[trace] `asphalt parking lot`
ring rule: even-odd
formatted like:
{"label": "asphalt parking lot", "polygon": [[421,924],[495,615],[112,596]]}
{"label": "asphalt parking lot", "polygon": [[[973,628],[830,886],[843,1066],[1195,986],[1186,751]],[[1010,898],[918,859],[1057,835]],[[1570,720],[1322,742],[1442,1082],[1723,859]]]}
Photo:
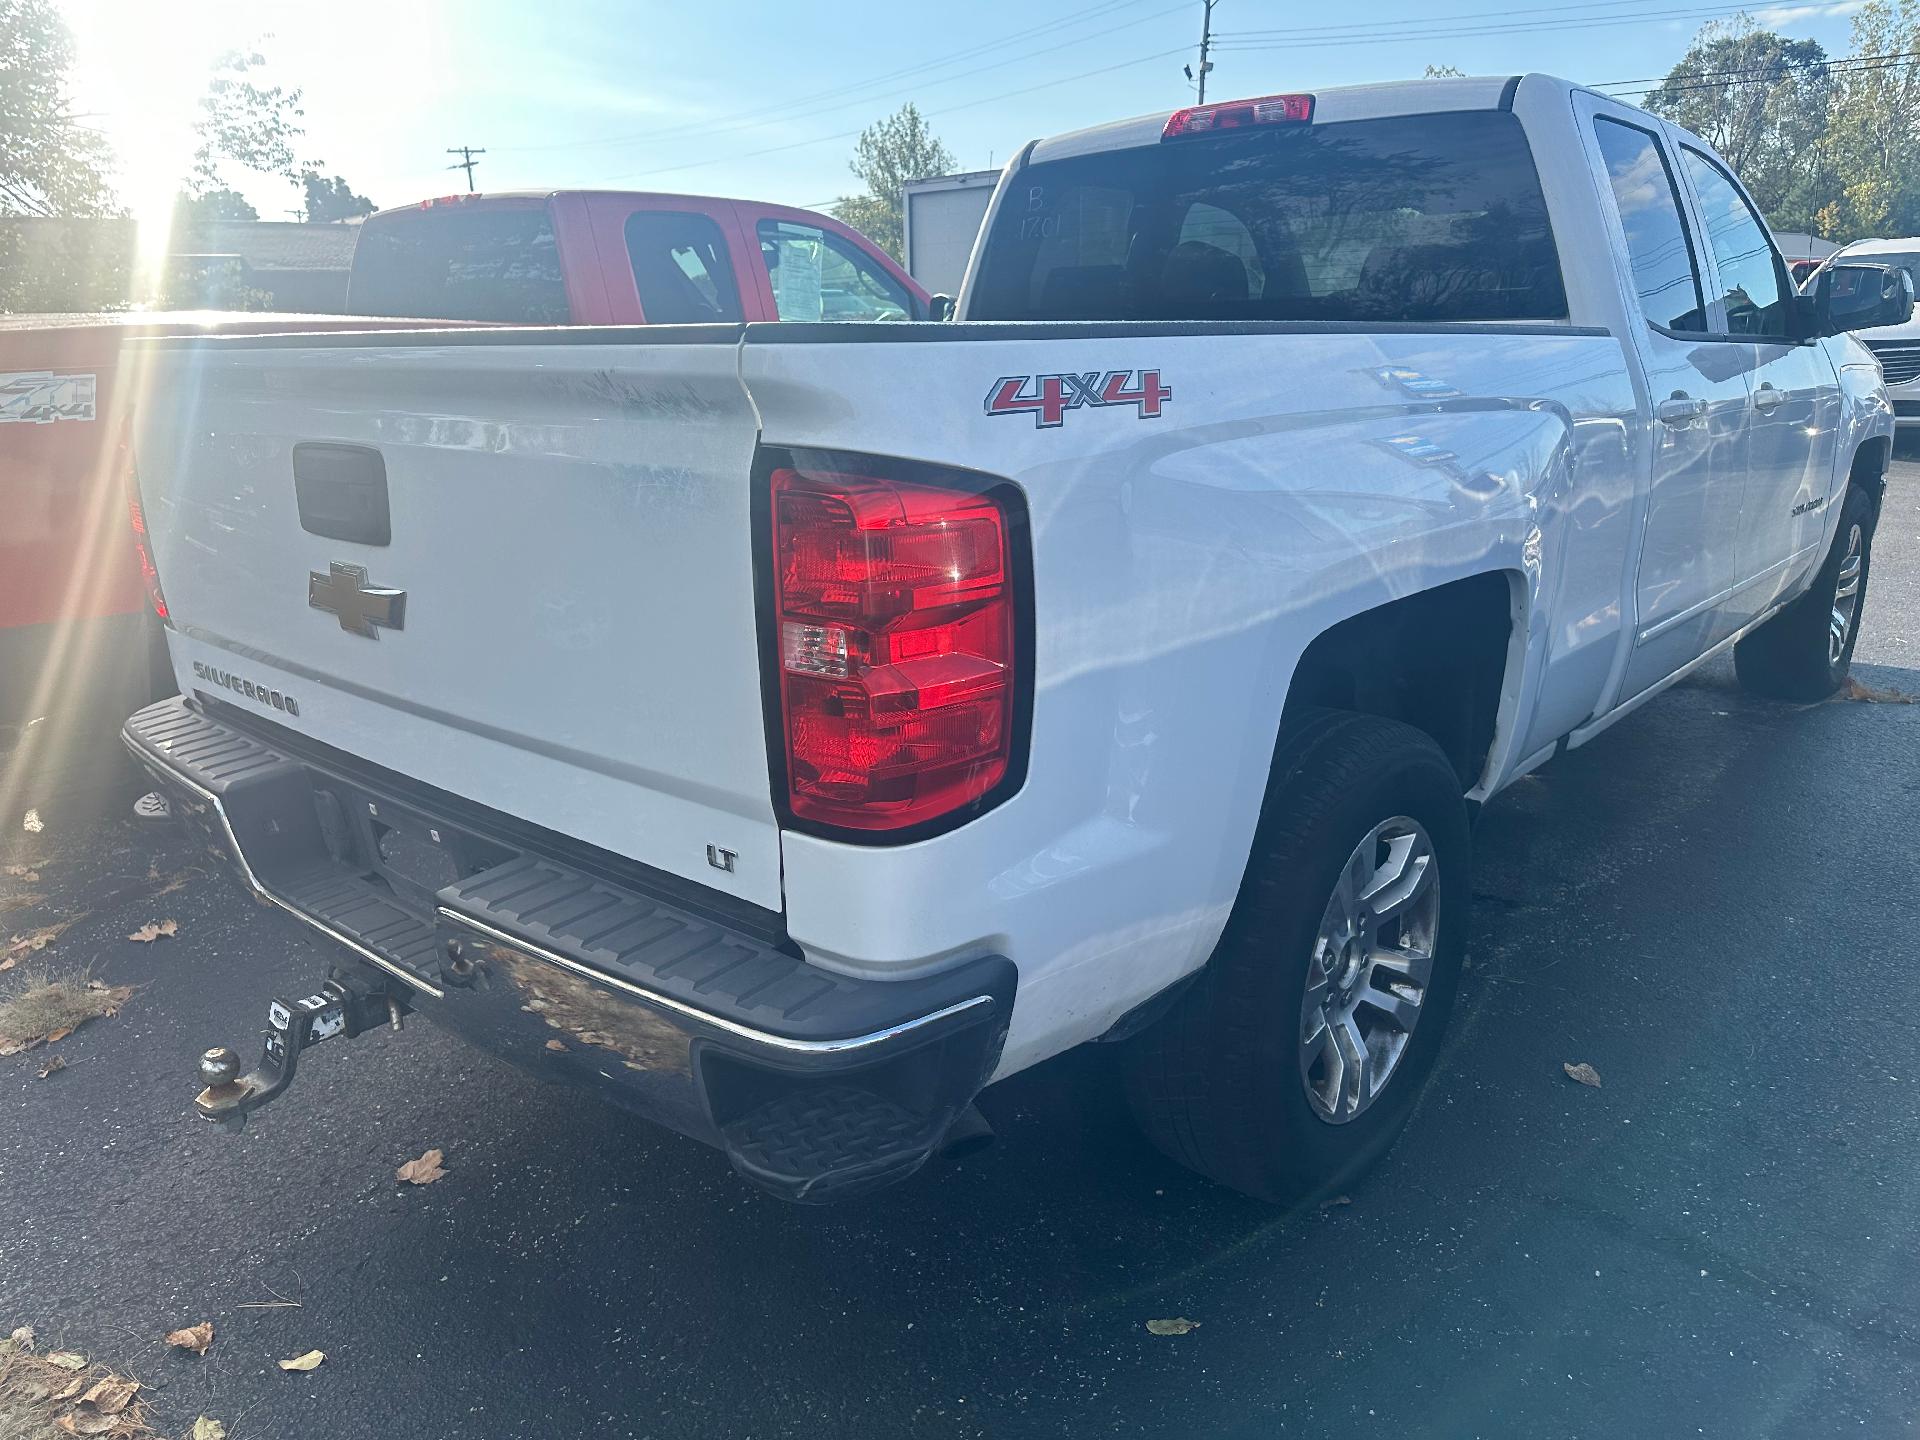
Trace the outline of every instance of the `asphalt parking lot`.
{"label": "asphalt parking lot", "polygon": [[[1345,1204],[1281,1214],[1206,1185],[1158,1158],[1132,1131],[1098,1050],[1070,1055],[988,1092],[998,1146],[845,1209],[794,1209],[744,1188],[717,1153],[571,1099],[420,1024],[313,1054],[292,1092],[233,1137],[189,1115],[195,1056],[220,1041],[252,1053],[266,1000],[324,972],[324,958],[277,915],[241,901],[183,835],[49,805],[37,837],[8,815],[5,860],[32,862],[38,883],[14,880],[0,935],[71,921],[46,956],[137,990],[123,1009],[57,1044],[67,1067],[41,1080],[42,1052],[0,1061],[0,1333],[18,1324],[142,1379],[170,1435],[211,1414],[238,1440],[258,1437],[1107,1435],[1884,1436],[1920,1429],[1920,1016],[1913,974],[1920,923],[1920,706],[1844,701],[1799,710],[1747,698],[1721,663],[1501,797],[1481,824],[1478,916],[1459,1014],[1442,1071],[1403,1142]],[[1920,462],[1898,464],[1878,539],[1856,674],[1871,687],[1920,695]],[[395,1184],[394,1168],[432,1145],[445,1151],[446,1178],[421,1188]],[[208,1319],[217,1332],[204,1360],[167,1352],[163,1332]],[[311,1374],[282,1374],[274,1362],[319,1347],[328,1359]],[[122,938],[162,918],[179,932],[148,945]],[[1593,1064],[1601,1089],[1569,1083],[1563,1062]],[[1190,1334],[1155,1336],[1147,1320],[1197,1320]]]}

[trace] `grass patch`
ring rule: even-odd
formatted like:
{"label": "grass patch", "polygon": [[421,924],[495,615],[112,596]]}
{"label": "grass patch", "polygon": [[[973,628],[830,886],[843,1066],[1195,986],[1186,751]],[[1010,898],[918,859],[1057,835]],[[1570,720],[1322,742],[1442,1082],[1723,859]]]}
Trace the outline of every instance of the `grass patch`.
{"label": "grass patch", "polygon": [[25,969],[11,976],[0,977],[0,1056],[17,1054],[42,1044],[58,1041],[89,1020],[114,1015],[131,995],[131,987],[112,987],[83,975],[61,977],[44,968]]}
{"label": "grass patch", "polygon": [[137,1398],[140,1386],[78,1356],[60,1352],[45,1356],[27,1351],[14,1341],[0,1338],[0,1440],[69,1440],[75,1436],[99,1436],[109,1440],[128,1440],[151,1435],[144,1404]]}

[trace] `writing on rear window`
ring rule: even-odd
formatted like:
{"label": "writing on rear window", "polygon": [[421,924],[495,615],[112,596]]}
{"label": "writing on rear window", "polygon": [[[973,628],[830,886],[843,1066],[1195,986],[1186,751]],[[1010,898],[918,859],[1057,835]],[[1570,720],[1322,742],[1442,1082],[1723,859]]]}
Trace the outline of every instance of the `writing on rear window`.
{"label": "writing on rear window", "polygon": [[985,409],[989,416],[1031,414],[1038,429],[1062,426],[1067,412],[1084,407],[1133,406],[1140,418],[1158,418],[1174,391],[1162,382],[1158,369],[1008,376],[997,379],[987,394]]}

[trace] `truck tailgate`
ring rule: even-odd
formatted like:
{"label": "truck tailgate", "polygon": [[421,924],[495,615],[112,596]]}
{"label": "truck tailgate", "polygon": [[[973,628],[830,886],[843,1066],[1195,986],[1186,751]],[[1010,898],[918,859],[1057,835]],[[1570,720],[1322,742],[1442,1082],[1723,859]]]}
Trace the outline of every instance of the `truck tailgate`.
{"label": "truck tailgate", "polygon": [[[152,350],[147,392],[165,401],[142,406],[134,443],[141,493],[174,631],[169,638],[181,686],[441,789],[772,909],[780,906],[779,838],[770,795],[756,634],[749,486],[757,422],[737,376],[737,329],[685,329],[657,341],[597,344],[545,332],[256,341],[162,342]],[[376,511],[382,469],[389,520],[383,538]]]}

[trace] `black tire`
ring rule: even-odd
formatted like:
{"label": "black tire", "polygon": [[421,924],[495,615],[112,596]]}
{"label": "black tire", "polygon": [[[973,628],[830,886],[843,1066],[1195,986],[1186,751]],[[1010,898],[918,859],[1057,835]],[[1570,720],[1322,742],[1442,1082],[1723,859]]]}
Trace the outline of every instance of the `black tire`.
{"label": "black tire", "polygon": [[[1845,492],[1839,524],[1831,548],[1807,591],[1735,645],[1736,674],[1744,689],[1770,698],[1807,703],[1825,700],[1846,681],[1859,633],[1870,569],[1876,507],[1870,495],[1854,484]],[[1857,529],[1860,539],[1858,576],[1851,623],[1837,657],[1830,643],[1832,619],[1851,540]]]}
{"label": "black tire", "polygon": [[[1433,1068],[1457,987],[1471,895],[1470,823],[1457,771],[1430,736],[1399,722],[1341,711],[1314,711],[1288,730],[1278,749],[1245,877],[1219,944],[1205,969],[1165,1016],[1123,1048],[1128,1099],[1145,1133],[1170,1158],[1224,1185],[1266,1200],[1289,1202],[1329,1193],[1347,1183],[1385,1152],[1401,1129]],[[1317,1111],[1301,1075],[1302,1012],[1322,919],[1346,863],[1373,829],[1393,816],[1415,819],[1431,839],[1440,891],[1430,979],[1397,1065],[1372,1103],[1344,1123],[1332,1123]]]}

